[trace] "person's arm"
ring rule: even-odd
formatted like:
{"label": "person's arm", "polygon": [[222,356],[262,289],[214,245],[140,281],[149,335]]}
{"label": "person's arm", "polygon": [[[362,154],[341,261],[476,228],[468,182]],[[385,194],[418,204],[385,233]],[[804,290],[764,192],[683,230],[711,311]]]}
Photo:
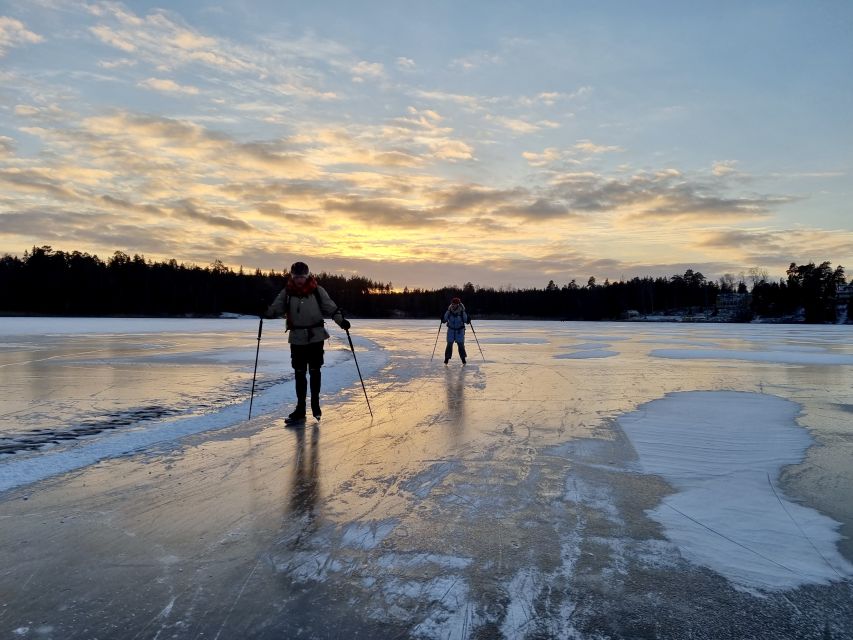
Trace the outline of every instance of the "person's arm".
{"label": "person's arm", "polygon": [[446,311],[445,311],[442,317],[441,323],[443,324],[448,322],[449,310],[448,310]]}
{"label": "person's arm", "polygon": [[339,308],[330,297],[328,293],[322,287],[318,287],[317,290],[321,309],[321,313],[331,317],[342,329],[347,330],[351,327],[350,323],[343,315],[343,314]]}
{"label": "person's arm", "polygon": [[267,317],[275,318],[284,315],[285,311],[284,307],[286,298],[286,290],[282,289],[273,302],[268,308],[266,313]]}

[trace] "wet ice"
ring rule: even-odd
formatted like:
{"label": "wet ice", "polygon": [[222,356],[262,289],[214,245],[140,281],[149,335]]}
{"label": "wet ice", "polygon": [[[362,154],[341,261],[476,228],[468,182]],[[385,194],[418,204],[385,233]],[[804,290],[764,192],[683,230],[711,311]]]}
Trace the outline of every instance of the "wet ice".
{"label": "wet ice", "polygon": [[[126,325],[146,351],[128,351],[129,337],[111,358],[150,373],[154,390],[164,366],[223,368],[236,376],[232,400],[192,413],[193,398],[210,395],[203,376],[182,389],[191,414],[142,421],[47,450],[25,452],[0,458],[0,479],[10,484],[0,500],[4,536],[0,544],[0,586],[11,593],[4,631],[14,632],[42,619],[61,637],[81,636],[83,626],[104,637],[117,626],[164,637],[331,637],[345,629],[350,637],[664,638],[740,636],[773,639],[791,632],[818,638],[828,624],[833,638],[850,636],[851,487],[853,375],[850,327],[693,326],[479,321],[476,328],[488,362],[430,363],[436,323],[354,320],[353,332],[375,415],[371,420],[351,360],[335,339],[327,346],[328,380],[322,424],[316,429],[286,430],[279,419],[293,397],[282,335],[270,334],[262,344],[262,388],[251,423],[244,420],[257,325],[233,319],[213,330],[170,321]],[[68,360],[75,366],[103,367],[106,357],[89,355]],[[62,402],[45,406],[86,413],[70,394]],[[16,332],[7,344],[40,346],[38,341]],[[62,387],[35,375],[30,390]],[[87,593],[85,612],[67,594]],[[654,352],[663,347],[680,353],[677,359]],[[55,346],[63,332],[47,329]]]}

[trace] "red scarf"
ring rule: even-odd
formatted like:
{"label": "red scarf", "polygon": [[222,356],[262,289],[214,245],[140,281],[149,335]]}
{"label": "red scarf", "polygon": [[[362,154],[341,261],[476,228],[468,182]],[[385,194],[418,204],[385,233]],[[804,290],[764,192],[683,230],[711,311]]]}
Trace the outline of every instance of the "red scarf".
{"label": "red scarf", "polygon": [[318,285],[315,277],[311,274],[305,281],[301,287],[297,286],[295,282],[292,278],[287,278],[286,287],[287,293],[292,296],[303,297],[309,296],[317,289]]}

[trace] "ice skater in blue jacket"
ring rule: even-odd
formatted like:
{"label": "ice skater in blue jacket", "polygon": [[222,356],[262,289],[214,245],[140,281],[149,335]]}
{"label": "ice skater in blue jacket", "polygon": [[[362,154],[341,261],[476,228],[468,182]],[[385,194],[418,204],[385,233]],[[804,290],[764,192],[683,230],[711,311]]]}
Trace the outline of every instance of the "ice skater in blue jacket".
{"label": "ice skater in blue jacket", "polygon": [[447,345],[445,350],[444,363],[447,364],[452,356],[453,345],[454,341],[458,346],[459,355],[464,366],[466,362],[467,355],[464,343],[465,333],[465,324],[470,324],[471,320],[463,305],[459,297],[454,297],[449,307],[443,316],[442,323],[447,323],[448,327],[447,332]]}

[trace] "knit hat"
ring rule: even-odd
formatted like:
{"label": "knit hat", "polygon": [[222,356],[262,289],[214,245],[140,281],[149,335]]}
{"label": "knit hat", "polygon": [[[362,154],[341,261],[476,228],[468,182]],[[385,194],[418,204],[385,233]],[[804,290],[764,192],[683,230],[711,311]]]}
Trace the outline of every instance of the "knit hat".
{"label": "knit hat", "polygon": [[290,274],[293,276],[308,276],[310,272],[308,265],[305,262],[297,261],[291,265],[290,270]]}
{"label": "knit hat", "polygon": [[459,297],[455,297],[451,300],[451,304],[461,304],[461,300]]}

